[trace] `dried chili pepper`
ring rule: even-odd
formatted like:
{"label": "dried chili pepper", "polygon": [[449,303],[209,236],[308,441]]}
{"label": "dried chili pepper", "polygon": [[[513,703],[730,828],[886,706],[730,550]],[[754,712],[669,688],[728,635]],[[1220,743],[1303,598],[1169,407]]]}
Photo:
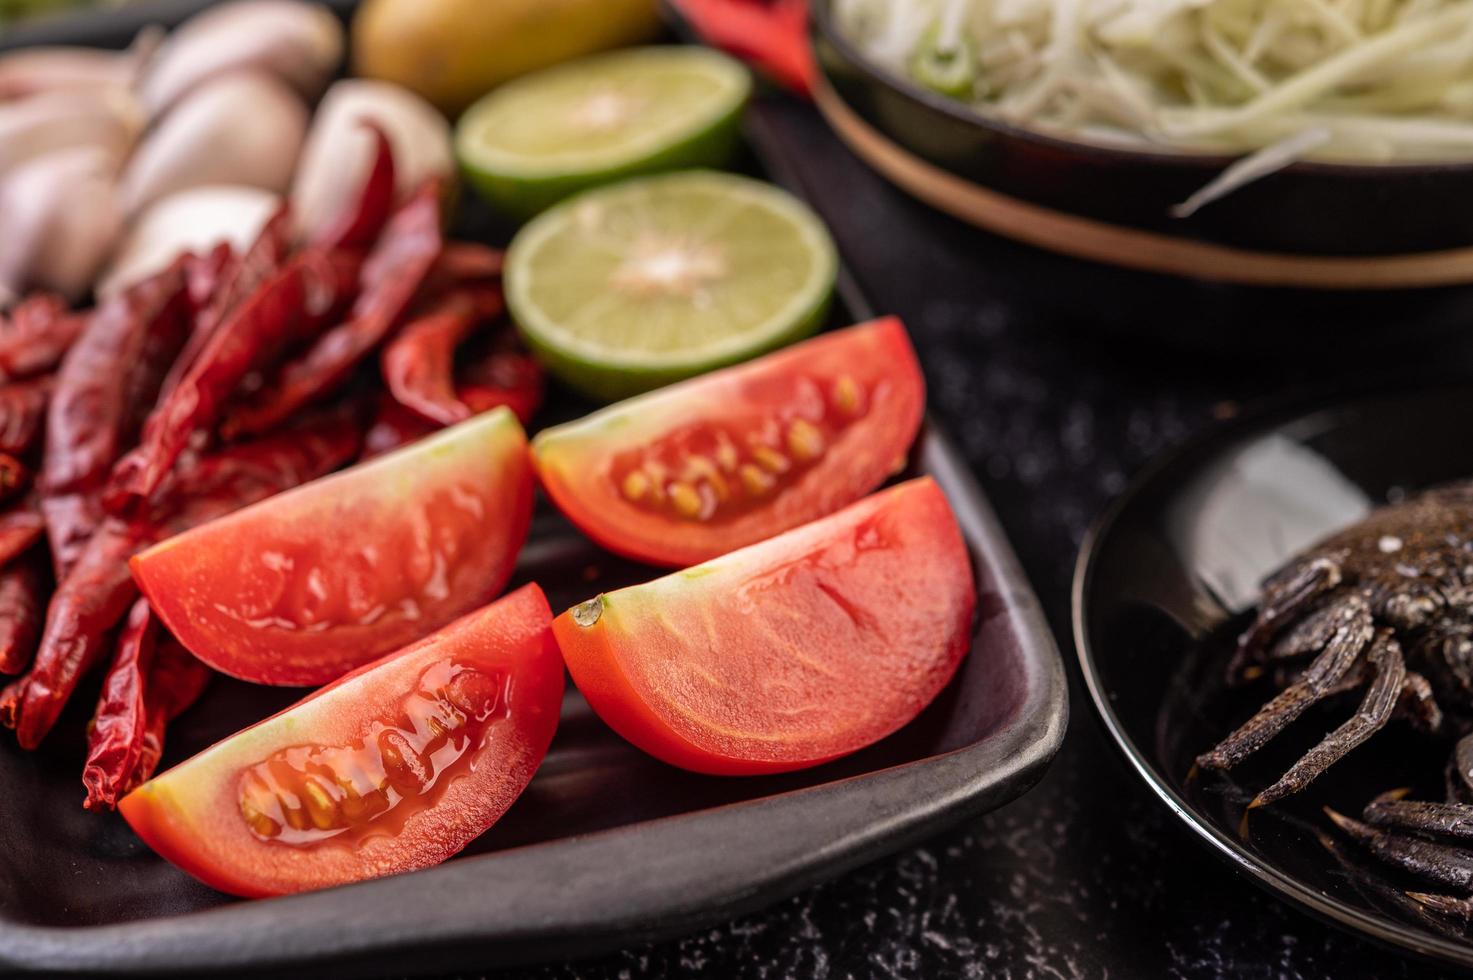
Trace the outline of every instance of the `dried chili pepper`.
{"label": "dried chili pepper", "polygon": [[50,294],[38,294],[25,299],[13,309],[8,320],[0,317],[0,382],[32,377],[53,370],[89,322],[86,313],[70,313],[61,297]]}
{"label": "dried chili pepper", "polygon": [[358,428],[341,413],[254,443],[228,447],[177,473],[177,479],[162,493],[146,519],[128,521],[107,517],[88,541],[75,564],[62,579],[50,603],[39,649],[30,671],[0,692],[0,722],[14,728],[21,746],[33,749],[50,729],[82,676],[93,668],[107,652],[106,639],[138,595],[127,565],[128,559],[151,544],[331,471],[354,456],[359,446]]}
{"label": "dried chili pepper", "polygon": [[441,253],[427,275],[421,289],[421,296],[433,297],[467,286],[494,286],[500,284],[504,263],[504,252],[480,243],[460,241],[444,242]]}
{"label": "dried chili pepper", "polygon": [[106,652],[106,639],[138,594],[126,561],[153,540],[148,527],[108,518],[93,534],[49,603],[41,642],[31,669],[0,692],[0,722],[15,728],[20,746],[33,749],[49,731],[80,678],[92,668]]}
{"label": "dried chili pepper", "polygon": [[173,481],[160,493],[153,521],[163,531],[172,535],[323,475],[356,458],[362,439],[356,405],[349,404],[258,440],[230,445],[210,454],[199,457],[179,468]]}
{"label": "dried chili pepper", "polygon": [[0,503],[5,503],[22,493],[30,485],[31,475],[29,468],[15,457],[5,453],[0,453]]}
{"label": "dried chili pepper", "polygon": [[162,756],[166,726],[200,697],[212,675],[210,670],[171,637],[165,636],[160,638],[145,686],[145,724],[137,763],[132,774],[120,788],[118,796],[124,795],[153,775]]}
{"label": "dried chili pepper", "polygon": [[406,408],[387,393],[380,398],[374,418],[363,440],[362,460],[374,458],[413,442],[437,430],[438,426]]}
{"label": "dried chili pepper", "polygon": [[43,430],[47,408],[55,379],[48,375],[25,381],[19,381],[0,386],[0,452],[16,455],[26,455],[38,444]]}
{"label": "dried chili pepper", "polygon": [[[390,393],[398,402],[434,424],[447,426],[471,417],[472,410],[456,397],[453,374],[454,351],[485,318],[478,302],[462,290],[447,295],[409,321],[383,349],[380,361],[381,374]],[[493,290],[498,303],[500,299],[500,290]]]}
{"label": "dried chili pepper", "polygon": [[46,524],[42,515],[32,502],[23,502],[15,505],[0,515],[0,568],[6,567],[40,540],[46,529]]}
{"label": "dried chili pepper", "polygon": [[54,572],[58,581],[63,580],[102,521],[104,514],[94,491],[44,495],[38,502],[51,552]]}
{"label": "dried chili pepper", "polygon": [[541,365],[525,350],[513,329],[504,329],[483,341],[473,341],[463,359],[457,375],[457,396],[476,415],[501,405],[509,406],[525,425],[541,405],[544,388],[544,375]]}
{"label": "dried chili pepper", "polygon": [[147,600],[139,598],[134,603],[118,637],[88,738],[88,753],[83,772],[83,782],[88,791],[83,807],[93,809],[114,807],[119,796],[118,789],[137,768],[146,724],[145,685],[157,645],[157,626]]}
{"label": "dried chili pepper", "polygon": [[755,65],[777,81],[800,94],[810,95],[818,74],[807,32],[807,0],[671,0],[672,5],[701,39]]}
{"label": "dried chili pepper", "polygon": [[222,430],[229,436],[264,433],[277,426],[298,409],[342,384],[357,363],[380,345],[409,306],[441,250],[440,181],[431,178],[396,212],[363,265],[359,294],[347,321],[325,332],[302,356],[284,365],[274,384],[253,404],[240,406],[227,420]]}
{"label": "dried chili pepper", "polygon": [[341,310],[355,285],[361,264],[352,253],[307,249],[292,257],[281,271],[257,288],[216,330],[171,391],[161,401],[145,422],[140,443],[115,466],[104,495],[105,506],[115,514],[133,513],[157,492],[194,433],[207,430],[215,423],[225,400],[235,393],[246,375],[267,365],[290,340],[315,333]]}
{"label": "dried chili pepper", "polygon": [[254,242],[241,256],[237,257],[228,248],[220,266],[215,272],[213,283],[199,283],[200,287],[209,286],[209,292],[197,295],[191,281],[192,304],[196,311],[193,330],[165,379],[161,392],[165,396],[176,388],[209,344],[219,328],[235,310],[280,271],[290,250],[290,219],[284,205],[263,225]]}
{"label": "dried chili pepper", "polygon": [[45,607],[47,581],[38,555],[28,555],[0,569],[0,673],[15,674],[25,669],[36,651]]}
{"label": "dried chili pepper", "polygon": [[132,442],[145,413],[156,397],[166,371],[184,343],[189,327],[189,307],[182,259],[160,273],[112,297],[93,313],[84,331],[62,361],[48,411],[43,480],[47,493],[85,490],[100,484],[124,448]]}
{"label": "dried chili pepper", "polygon": [[209,251],[201,255],[190,253],[185,256],[184,267],[187,294],[192,308],[198,311],[204,309],[218,292],[222,280],[234,265],[235,253],[229,242],[221,242]]}
{"label": "dried chili pepper", "polygon": [[196,700],[202,692],[211,672],[166,633],[161,635],[146,599],[136,601],[118,639],[89,734],[88,753],[82,777],[88,793],[83,806],[89,809],[114,809],[118,800],[152,775],[162,751],[165,725]]}
{"label": "dried chili pepper", "polygon": [[371,131],[374,138],[373,160],[356,199],[349,202],[345,210],[313,236],[310,244],[327,249],[365,249],[371,246],[382,230],[392,211],[395,197],[396,171],[391,144],[382,127],[366,118],[362,124]]}

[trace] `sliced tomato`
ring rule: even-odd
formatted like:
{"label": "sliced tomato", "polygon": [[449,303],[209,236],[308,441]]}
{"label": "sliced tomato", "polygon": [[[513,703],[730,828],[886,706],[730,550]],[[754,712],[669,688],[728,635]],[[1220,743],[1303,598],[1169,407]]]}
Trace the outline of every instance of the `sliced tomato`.
{"label": "sliced tomato", "polygon": [[484,604],[504,588],[529,527],[534,489],[525,436],[513,413],[501,407],[404,448],[269,499],[165,541],[132,559],[133,576],[170,631],[200,660],[225,674],[262,684],[318,685],[399,647]]}
{"label": "sliced tomato", "polygon": [[162,856],[210,886],[232,894],[255,897],[315,889],[434,865],[453,855],[497,821],[527,785],[545,754],[557,725],[563,690],[563,668],[550,632],[551,612],[539,587],[530,584],[414,644],[363,667],[278,714],[219,743],[137,788],[119,802],[119,810],[138,835]]}
{"label": "sliced tomato", "polygon": [[924,412],[924,380],[902,323],[891,317],[834,332],[762,358],[621,402],[578,421],[545,430],[533,441],[534,460],[542,483],[558,507],[589,536],[610,550],[654,564],[681,567],[714,557],[831,513],[869,492],[902,467]]}
{"label": "sliced tomato", "polygon": [[908,723],[944,688],[969,647],[975,594],[969,558],[950,507],[936,484],[926,477],[878,493],[826,518],[698,566],[651,582],[600,596],[557,617],[553,629],[572,677],[594,710],[620,735],[660,760],[698,772],[735,775],[778,772],[816,765],[867,746]]}

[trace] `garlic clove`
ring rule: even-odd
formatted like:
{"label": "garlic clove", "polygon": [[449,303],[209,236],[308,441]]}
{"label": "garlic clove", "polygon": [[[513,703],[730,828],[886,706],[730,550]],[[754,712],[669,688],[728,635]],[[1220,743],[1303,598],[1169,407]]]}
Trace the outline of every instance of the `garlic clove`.
{"label": "garlic clove", "polygon": [[307,128],[308,112],[297,94],[273,76],[258,72],[241,72],[211,80],[181,101],[145,136],[125,169],[120,187],[120,201],[126,215],[135,215],[156,200],[192,187],[216,184],[234,184],[252,186],[275,192],[285,191],[291,180]]}
{"label": "garlic clove", "polygon": [[142,101],[151,116],[158,116],[209,79],[244,69],[262,71],[276,76],[310,102],[318,96],[341,64],[345,45],[343,26],[335,15],[323,5],[292,0],[237,0],[211,7],[194,16],[171,33],[145,71],[139,88]]}
{"label": "garlic clove", "polygon": [[116,200],[116,161],[105,149],[83,146],[60,150],[35,157],[11,171],[0,184],[0,214],[6,215],[6,234],[0,237],[0,283],[17,293],[35,288],[57,291],[73,301],[85,295],[122,230],[122,214]]}
{"label": "garlic clove", "polygon": [[73,147],[94,146],[107,152],[118,166],[127,155],[142,131],[145,120],[141,107],[126,89],[114,87],[55,89],[0,104],[0,176],[37,156]]}
{"label": "garlic clove", "polygon": [[280,194],[249,186],[213,185],[193,188],[160,199],[144,210],[128,228],[95,290],[100,299],[163,270],[183,252],[206,253],[222,242],[230,244],[238,254],[245,251],[282,202]]}
{"label": "garlic clove", "polygon": [[128,50],[117,51],[86,47],[58,46],[42,46],[19,49],[0,55],[0,102],[53,91],[75,91],[93,89],[131,89],[138,79],[143,66],[152,55],[162,37],[161,29],[153,27],[142,30]]}

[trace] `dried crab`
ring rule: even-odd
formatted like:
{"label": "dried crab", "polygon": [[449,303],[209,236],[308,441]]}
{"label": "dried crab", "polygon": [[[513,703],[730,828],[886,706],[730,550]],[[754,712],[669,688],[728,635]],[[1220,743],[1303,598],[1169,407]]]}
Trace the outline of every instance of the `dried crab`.
{"label": "dried crab", "polygon": [[1196,759],[1200,769],[1228,769],[1255,753],[1315,703],[1363,687],[1360,704],[1352,717],[1325,737],[1250,803],[1250,810],[1298,792],[1397,716],[1428,732],[1461,736],[1449,761],[1446,802],[1411,802],[1400,789],[1375,797],[1358,820],[1326,810],[1336,825],[1381,860],[1456,895],[1411,892],[1407,895],[1428,911],[1473,919],[1473,561],[1473,559],[1473,480],[1439,488],[1382,508],[1303,553],[1267,580],[1256,620],[1239,639],[1229,679],[1250,680],[1271,673],[1281,691],[1222,742]]}

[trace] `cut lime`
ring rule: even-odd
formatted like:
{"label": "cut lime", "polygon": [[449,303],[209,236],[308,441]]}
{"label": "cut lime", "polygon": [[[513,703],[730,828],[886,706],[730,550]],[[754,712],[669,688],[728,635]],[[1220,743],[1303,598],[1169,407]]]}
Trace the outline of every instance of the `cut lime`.
{"label": "cut lime", "polygon": [[581,59],[532,74],[498,87],[467,110],[456,127],[457,156],[470,182],[498,209],[526,218],[575,192],[626,177],[686,168],[724,165],[736,146],[741,111],[752,87],[747,70],[737,61],[707,48],[664,46],[630,49]]}
{"label": "cut lime", "polygon": [[815,331],[826,312],[836,273],[836,249],[821,221],[803,204],[782,190],[748,178],[703,170],[634,179],[581,194],[540,215],[519,233],[508,250],[504,276],[508,307],[528,342],[553,372],[587,393],[606,399],[621,398],[772,350]]}

